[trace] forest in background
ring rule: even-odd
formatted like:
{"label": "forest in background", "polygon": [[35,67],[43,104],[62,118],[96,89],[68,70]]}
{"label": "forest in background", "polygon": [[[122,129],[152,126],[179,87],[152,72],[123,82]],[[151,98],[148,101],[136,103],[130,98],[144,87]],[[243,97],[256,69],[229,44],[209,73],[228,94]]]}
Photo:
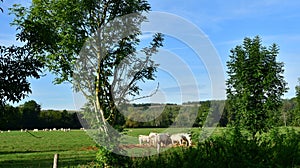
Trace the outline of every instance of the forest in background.
{"label": "forest in background", "polygon": [[[215,100],[211,101],[188,102],[181,105],[173,104],[134,104],[128,108],[124,114],[123,120],[118,122],[125,128],[148,128],[152,127],[165,128],[170,126],[183,125],[185,124],[179,122],[187,121],[194,114],[188,112],[192,110],[198,110],[198,112],[193,127],[202,127],[207,119],[208,113],[212,110],[220,111],[219,116],[215,116],[220,119],[217,126],[225,127],[227,125],[229,116],[227,103],[223,100]],[[73,111],[61,110],[41,110],[41,106],[33,100],[31,100],[19,106],[15,107],[8,105],[0,109],[0,130],[36,129],[53,128],[67,128],[78,129],[82,127],[78,117],[78,113]],[[279,115],[280,121],[277,126],[291,126],[300,127],[300,114],[297,108],[297,103],[296,98],[283,100]],[[143,118],[150,118],[154,116],[158,116],[154,119],[143,122],[136,121],[136,116]],[[155,114],[157,112],[162,112],[159,115]],[[178,116],[179,112],[184,115]],[[224,109],[222,114],[222,108]]]}
{"label": "forest in background", "polygon": [[57,110],[41,110],[41,106],[35,102],[36,101],[31,100],[17,107],[14,107],[10,105],[5,105],[4,107],[0,107],[0,130],[7,130],[30,129],[42,129],[49,128],[47,129],[58,128],[68,128],[77,129],[82,127],[79,121],[76,113],[65,110],[61,111]]}

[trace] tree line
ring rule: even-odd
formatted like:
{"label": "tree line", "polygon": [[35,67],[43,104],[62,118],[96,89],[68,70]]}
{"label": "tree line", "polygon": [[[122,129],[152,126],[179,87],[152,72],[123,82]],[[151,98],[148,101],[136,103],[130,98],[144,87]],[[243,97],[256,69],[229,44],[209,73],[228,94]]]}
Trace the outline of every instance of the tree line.
{"label": "tree line", "polygon": [[[119,124],[124,128],[144,128],[155,127],[164,128],[172,126],[176,127],[176,126],[180,127],[184,125],[182,122],[188,122],[191,117],[194,120],[191,126],[196,127],[203,127],[206,121],[213,122],[209,117],[210,112],[214,110],[219,111],[219,116],[217,116],[217,125],[221,127],[226,127],[230,118],[228,101],[222,100],[208,100],[206,101],[184,103],[183,105],[171,104],[159,104],[155,105],[151,104],[135,104],[132,106],[128,107],[124,114],[124,120],[121,120]],[[36,128],[40,129],[49,128],[69,128],[78,129],[82,127],[79,119],[78,118],[78,113],[72,112],[65,110],[61,111],[57,110],[41,110],[41,106],[32,100],[17,107],[7,105],[0,109],[0,130],[32,129]],[[284,99],[282,102],[282,106],[278,115],[279,119],[277,126],[300,126],[300,116],[299,105],[297,101],[297,97],[290,99]],[[197,116],[192,116],[196,110]]]}
{"label": "tree line", "polygon": [[[206,101],[194,102],[190,102],[190,104],[185,104],[181,105],[171,104],[165,105],[163,110],[160,115],[156,118],[150,121],[145,122],[141,122],[137,121],[137,118],[147,118],[147,115],[150,116],[154,113],[161,110],[159,107],[154,108],[150,108],[147,105],[139,105],[140,109],[135,108],[135,111],[128,110],[129,113],[124,125],[126,127],[130,127],[134,128],[141,127],[160,127],[179,126],[183,125],[175,122],[180,121],[187,121],[191,114],[192,113],[181,113],[184,119],[177,117],[181,110],[182,111],[188,109],[191,111],[197,110],[197,115],[194,122],[192,126],[195,127],[203,127],[206,121],[211,122],[216,122],[211,118],[213,117],[218,120],[217,125],[221,127],[226,127],[228,124],[231,116],[230,112],[230,106],[228,100],[208,100]],[[300,126],[300,117],[299,104],[296,97],[295,98],[282,100],[282,105],[279,109],[279,113],[277,114],[279,119],[277,123],[272,126]],[[218,116],[209,116],[213,110],[218,112],[213,114]],[[145,110],[145,108],[149,108],[149,109]]]}
{"label": "tree line", "polygon": [[32,100],[25,103],[17,107],[14,107],[10,105],[0,106],[0,130],[8,130],[29,129],[60,128],[68,128],[77,129],[82,127],[78,119],[77,114],[73,112],[69,112],[66,110],[61,111],[55,110],[41,110],[41,106],[34,101]]}

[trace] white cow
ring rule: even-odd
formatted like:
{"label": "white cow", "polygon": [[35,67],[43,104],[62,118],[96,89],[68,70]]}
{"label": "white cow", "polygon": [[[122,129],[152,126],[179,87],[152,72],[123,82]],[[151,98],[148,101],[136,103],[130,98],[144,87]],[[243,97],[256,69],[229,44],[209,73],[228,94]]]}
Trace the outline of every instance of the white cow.
{"label": "white cow", "polygon": [[181,146],[182,142],[182,136],[179,134],[174,134],[170,136],[171,140],[173,145],[177,143],[179,143]]}
{"label": "white cow", "polygon": [[145,143],[149,144],[150,142],[150,137],[146,135],[139,135],[139,143],[141,146],[144,142]]}
{"label": "white cow", "polygon": [[156,144],[156,138],[158,134],[156,133],[150,132],[149,135],[150,141],[150,145],[151,145],[155,146]]}
{"label": "white cow", "polygon": [[177,143],[179,143],[181,146],[185,140],[186,144],[187,142],[187,146],[191,146],[192,143],[190,135],[186,133],[179,133],[171,135],[171,138],[170,136],[173,145]]}
{"label": "white cow", "polygon": [[38,132],[38,129],[33,129],[33,132]]}

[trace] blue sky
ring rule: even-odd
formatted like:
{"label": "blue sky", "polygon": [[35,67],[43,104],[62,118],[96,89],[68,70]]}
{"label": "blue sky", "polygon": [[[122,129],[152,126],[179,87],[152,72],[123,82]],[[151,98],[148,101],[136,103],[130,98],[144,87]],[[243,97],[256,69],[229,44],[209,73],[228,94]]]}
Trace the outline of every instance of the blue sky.
{"label": "blue sky", "polygon": [[[185,1],[179,0],[149,0],[153,11],[158,11],[165,12],[177,15],[192,23],[200,29],[212,43],[216,50],[220,58],[225,77],[226,63],[228,59],[229,51],[237,45],[242,43],[244,37],[253,37],[257,35],[261,36],[264,45],[268,46],[274,43],[278,44],[280,48],[280,53],[277,59],[285,63],[285,79],[288,83],[289,91],[285,94],[285,98],[289,98],[294,97],[297,83],[297,78],[300,77],[299,65],[300,61],[300,30],[300,1],[294,0],[289,0],[285,1],[281,0],[234,0],[230,1],[218,0],[189,0]],[[189,46],[179,39],[175,39],[167,36],[164,48],[167,53],[161,52],[165,55],[171,55],[168,57],[161,57],[157,59],[161,63],[166,63],[167,69],[160,68],[157,81],[142,85],[146,93],[154,89],[158,81],[162,90],[149,101],[158,101],[162,99],[169,102],[182,102],[190,99],[180,97],[180,89],[185,90],[186,95],[195,91],[184,88],[189,86],[189,78],[184,74],[180,74],[182,68],[186,68],[187,72],[191,72],[197,84],[199,98],[203,100],[212,98],[221,99],[225,98],[223,92],[225,88],[219,88],[213,91],[223,93],[212,97],[211,78],[205,64]],[[52,85],[53,75],[48,75],[38,80],[30,80],[33,93],[22,102],[33,99],[42,105],[42,109],[75,109],[73,95],[70,84],[56,85]],[[7,15],[7,7],[14,3],[30,4],[30,0],[5,0],[0,5],[4,8],[5,12],[0,15],[1,26],[0,33],[0,45],[6,45],[17,44],[14,40],[15,29],[9,25],[13,18]],[[178,81],[182,81],[186,80],[185,86],[178,87]],[[180,30],[182,27],[174,27],[175,30]],[[191,97],[190,100],[195,100],[197,97]],[[223,84],[224,81],[217,81]]]}

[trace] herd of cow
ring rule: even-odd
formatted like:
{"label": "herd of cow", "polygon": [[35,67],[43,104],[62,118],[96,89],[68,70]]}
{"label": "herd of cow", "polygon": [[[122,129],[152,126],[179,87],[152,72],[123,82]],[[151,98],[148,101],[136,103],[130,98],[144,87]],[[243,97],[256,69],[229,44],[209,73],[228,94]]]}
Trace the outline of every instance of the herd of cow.
{"label": "herd of cow", "polygon": [[[64,128],[56,129],[57,128],[50,129],[46,129],[48,128],[40,130],[38,129],[29,130],[27,129],[20,129],[20,132],[26,132],[30,131],[34,132],[45,131],[58,131],[69,132],[72,130],[69,128]],[[0,130],[0,133],[4,133],[5,132]],[[7,130],[7,132],[11,132],[11,130]],[[79,130],[85,130],[83,128]]]}
{"label": "herd of cow", "polygon": [[178,133],[170,135],[169,133],[151,133],[148,135],[139,135],[138,140],[139,138],[139,144],[142,145],[159,146],[178,145],[182,145],[191,146],[192,144],[191,135],[187,133]]}

